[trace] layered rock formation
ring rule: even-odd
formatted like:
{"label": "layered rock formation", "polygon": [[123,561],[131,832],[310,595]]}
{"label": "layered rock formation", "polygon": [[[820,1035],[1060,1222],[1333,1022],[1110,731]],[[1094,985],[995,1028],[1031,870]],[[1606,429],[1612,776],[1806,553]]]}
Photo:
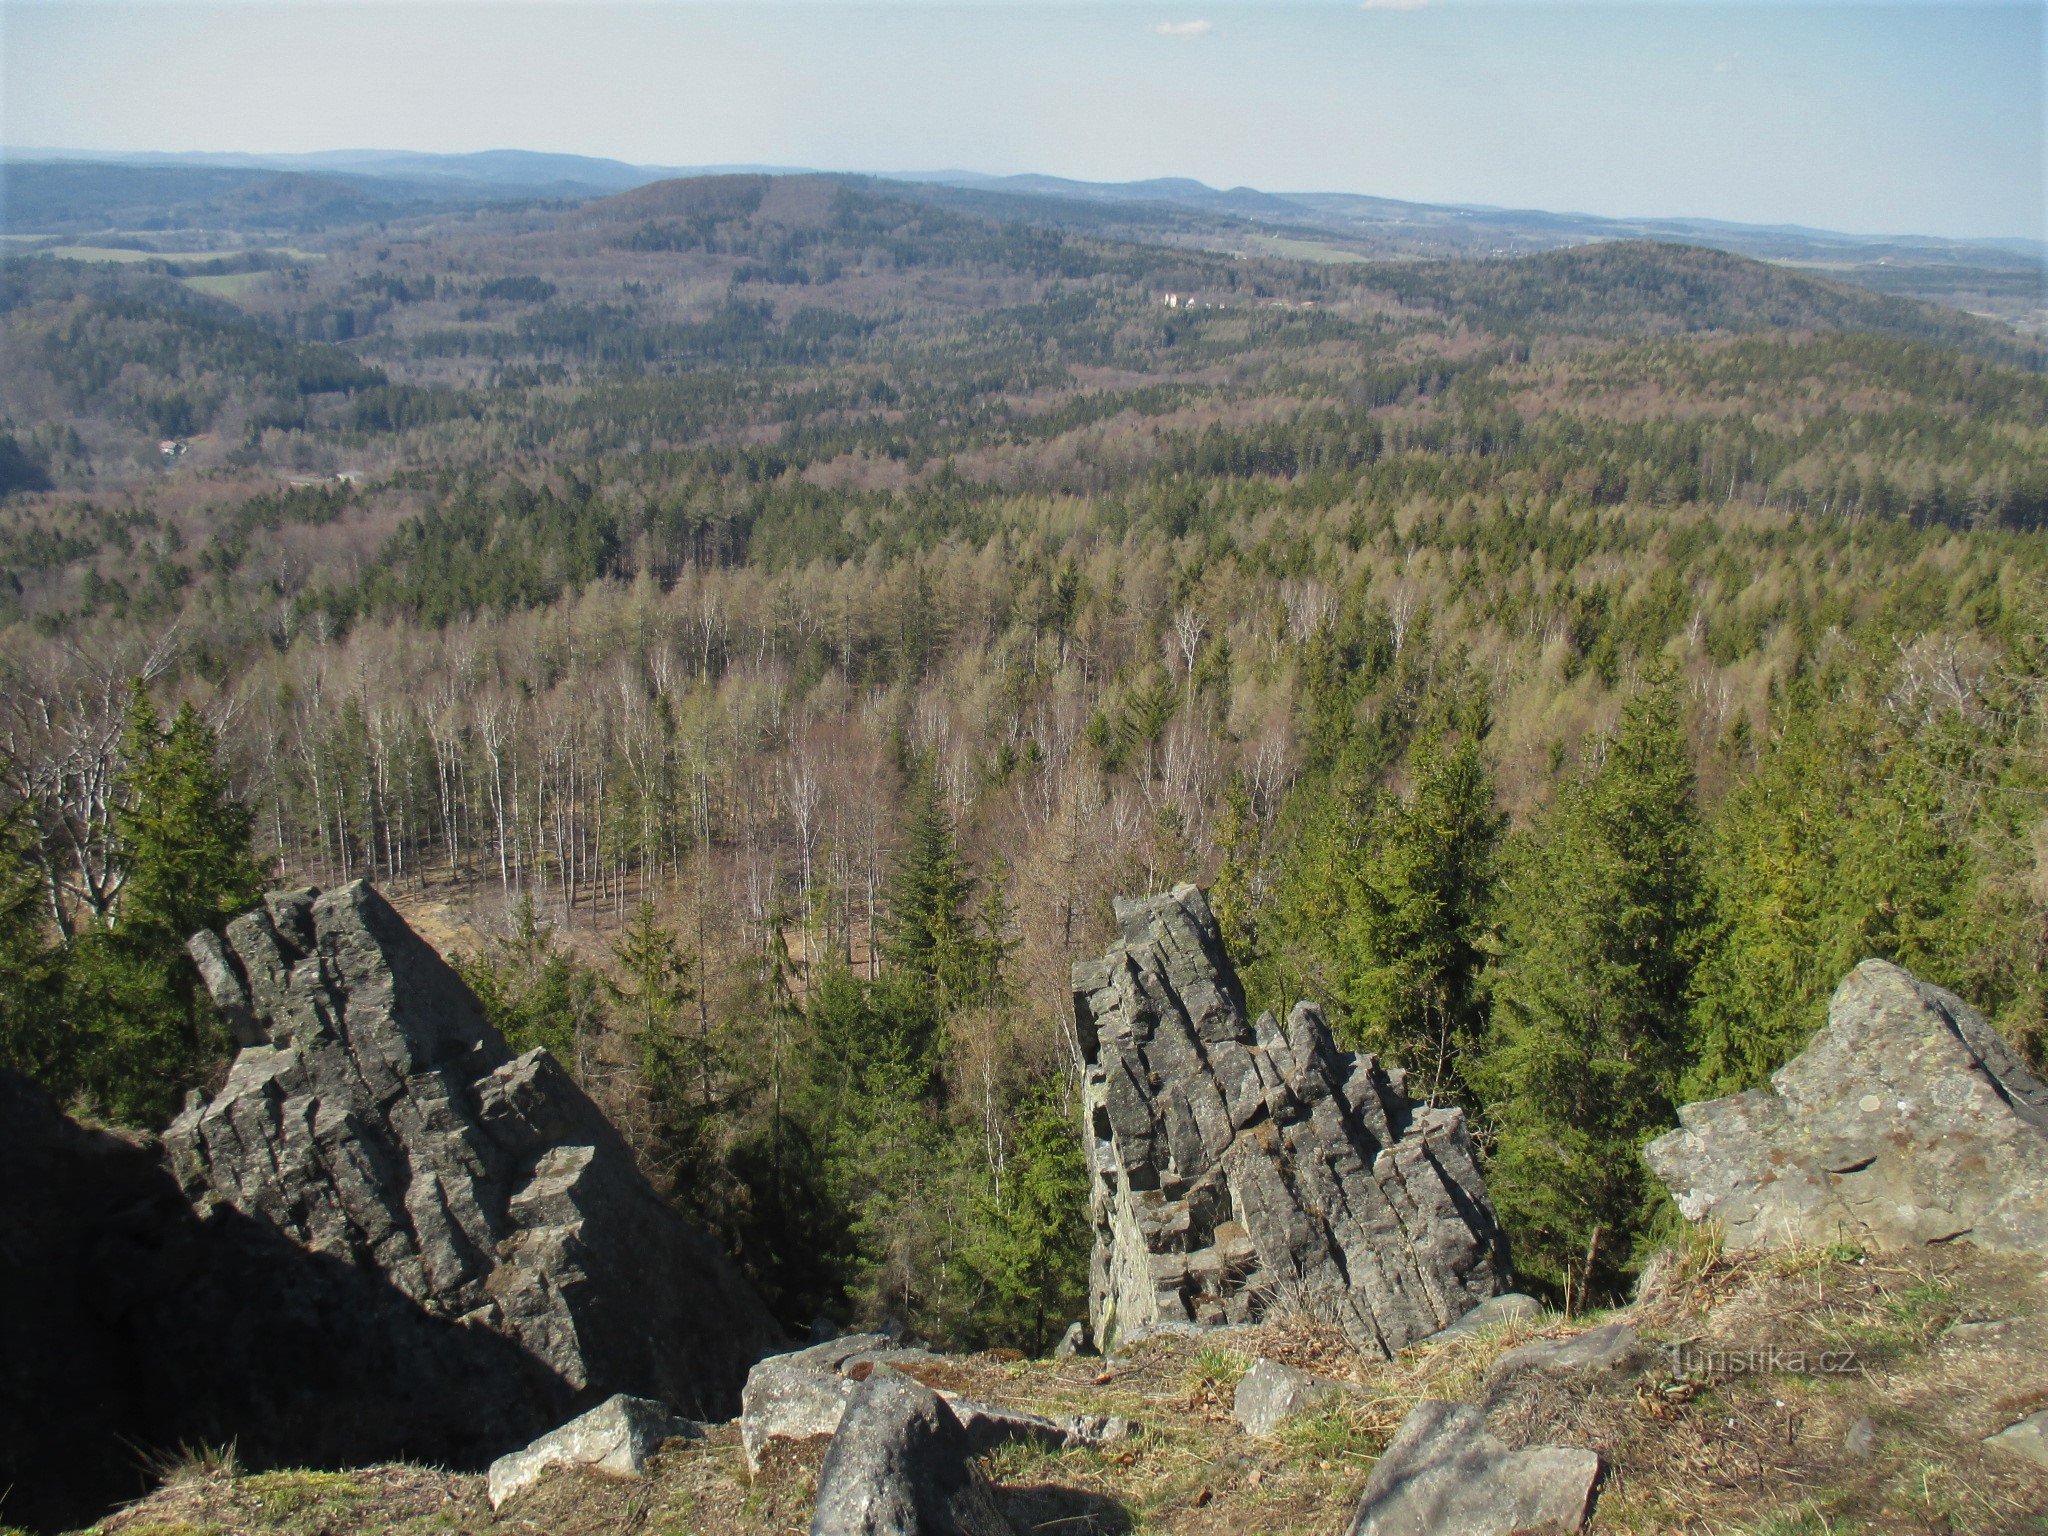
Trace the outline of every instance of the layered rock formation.
{"label": "layered rock formation", "polygon": [[1689,1220],[1718,1222],[1733,1250],[1849,1242],[1880,1251],[1962,1239],[1994,1251],[2048,1253],[2048,1090],[1980,1014],[1959,999],[1884,961],[1866,961],[1844,980],[1831,1000],[1827,1024],[1797,1058],[1773,1075],[1771,1087],[1683,1107],[1680,1128],[1651,1143],[1644,1155]]}
{"label": "layered rock formation", "polygon": [[1166,895],[1115,904],[1121,937],[1102,959],[1073,968],[1075,1018],[1086,1066],[1084,1097],[1095,1241],[1091,1285],[1092,1332],[1103,1349],[1157,1326],[1253,1321],[1277,1306],[1301,1307],[1343,1328],[1360,1346],[1388,1354],[1438,1331],[1502,1289],[1506,1258],[1459,1110],[1412,1105],[1400,1070],[1337,1050],[1318,1010],[1301,1003],[1281,1026],[1269,1014],[1248,1022],[1242,992],[1201,891],[1186,884]]}
{"label": "layered rock formation", "polygon": [[0,1520],[30,1529],[74,1530],[149,1489],[151,1460],[176,1458],[185,1447],[234,1445],[244,1467],[344,1466],[399,1458],[473,1467],[560,1419],[565,1394],[558,1380],[524,1349],[500,1334],[429,1315],[375,1271],[305,1249],[266,1224],[219,1204],[202,1216],[188,1203],[149,1139],[81,1127],[29,1085],[0,1071],[0,1415]]}
{"label": "layered rock formation", "polygon": [[335,890],[276,893],[220,936],[199,934],[190,946],[210,989],[243,1045],[224,1086],[210,1101],[195,1097],[164,1136],[177,1179],[198,1208],[228,1208],[306,1248],[380,1276],[427,1315],[504,1336],[545,1366],[577,1402],[627,1390],[704,1418],[729,1414],[749,1364],[773,1345],[775,1330],[760,1301],[713,1242],[662,1204],[603,1115],[542,1050],[512,1058],[462,980],[369,885],[359,882]]}

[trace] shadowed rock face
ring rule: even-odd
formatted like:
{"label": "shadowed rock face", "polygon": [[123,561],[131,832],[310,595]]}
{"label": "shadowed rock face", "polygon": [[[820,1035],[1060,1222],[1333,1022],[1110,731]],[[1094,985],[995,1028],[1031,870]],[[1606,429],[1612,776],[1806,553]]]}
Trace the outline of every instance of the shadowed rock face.
{"label": "shadowed rock face", "polygon": [[630,1391],[702,1417],[730,1413],[749,1363],[773,1346],[775,1330],[760,1301],[717,1247],[658,1200],[609,1122],[544,1051],[511,1058],[465,984],[368,884],[359,882],[328,892],[276,892],[220,936],[199,934],[190,946],[210,989],[244,1046],[219,1094],[191,1102],[164,1136],[175,1174],[197,1208],[228,1207],[306,1248],[376,1272],[426,1314],[503,1335],[551,1369],[577,1402]]}
{"label": "shadowed rock face", "polygon": [[1275,1306],[1301,1306],[1342,1327],[1359,1346],[1390,1354],[1445,1327],[1503,1288],[1506,1258],[1459,1110],[1411,1105],[1400,1070],[1337,1050],[1318,1010],[1298,1004],[1283,1027],[1268,1014],[1250,1024],[1237,980],[1201,891],[1186,884],[1165,895],[1115,904],[1121,937],[1102,959],[1073,968],[1074,1007],[1086,1067],[1084,1103],[1096,1240],[1090,1284],[1094,1338],[1105,1348],[1150,1328],[1253,1321]]}
{"label": "shadowed rock face", "polygon": [[2048,1089],[1975,1009],[1891,963],[1872,960],[1859,965],[1835,991],[1826,1025],[1798,1057],[1773,1075],[1771,1087],[1683,1107],[1680,1128],[1649,1144],[1644,1156],[1690,1220],[1719,1222],[1729,1247],[1739,1250],[1847,1241],[1881,1251],[1963,1239],[1988,1250],[2048,1254]]}
{"label": "shadowed rock face", "polygon": [[0,1520],[34,1529],[74,1529],[148,1490],[152,1458],[175,1458],[183,1448],[232,1444],[245,1467],[338,1466],[402,1458],[473,1468],[558,1421],[569,1395],[557,1377],[507,1336],[430,1315],[375,1271],[306,1249],[268,1225],[221,1204],[195,1213],[147,1140],[82,1127],[25,1082],[0,1071],[0,1501]]}

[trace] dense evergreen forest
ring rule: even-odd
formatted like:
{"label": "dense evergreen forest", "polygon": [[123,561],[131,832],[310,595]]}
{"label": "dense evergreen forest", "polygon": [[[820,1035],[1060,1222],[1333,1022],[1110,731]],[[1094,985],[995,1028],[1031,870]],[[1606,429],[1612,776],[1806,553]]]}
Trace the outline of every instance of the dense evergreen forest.
{"label": "dense evergreen forest", "polygon": [[373,878],[446,945],[512,1040],[548,1046],[616,1116],[666,1190],[725,1237],[786,1319],[893,1317],[946,1342],[1042,1346],[1081,1310],[1087,1251],[1067,970],[1107,940],[1112,894],[1208,885],[1257,1007],[1319,1000],[1345,1043],[1396,1059],[1426,1094],[1471,1110],[1524,1280],[1567,1300],[1615,1295],[1667,1220],[1634,1153],[1690,1098],[1757,1083],[1800,1048],[1846,967],[1879,954],[1964,993],[2039,1061],[2047,1044],[2048,385],[2038,348],[1984,320],[1709,251],[1626,242],[1506,261],[1315,264],[1230,258],[994,220],[851,179],[736,177],[658,184],[596,203],[381,215],[296,249],[103,262],[40,255],[0,265],[0,1059],[109,1120],[159,1125],[230,1053],[181,945],[273,884]]}

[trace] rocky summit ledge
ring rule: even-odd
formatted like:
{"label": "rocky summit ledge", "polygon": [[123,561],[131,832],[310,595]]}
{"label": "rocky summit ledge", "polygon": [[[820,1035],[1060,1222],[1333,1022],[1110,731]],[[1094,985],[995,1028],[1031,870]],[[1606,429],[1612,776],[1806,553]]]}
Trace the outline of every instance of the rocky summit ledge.
{"label": "rocky summit ledge", "polygon": [[220,934],[198,934],[190,950],[243,1046],[222,1089],[211,1099],[195,1096],[164,1136],[175,1174],[196,1206],[227,1206],[309,1249],[381,1275],[425,1313],[496,1332],[517,1344],[561,1384],[564,1404],[626,1390],[708,1418],[730,1411],[749,1364],[772,1346],[777,1332],[759,1299],[715,1244],[662,1203],[603,1114],[543,1050],[513,1058],[460,977],[368,883],[274,893]]}
{"label": "rocky summit ledge", "polygon": [[2048,1089],[1974,1007],[1886,961],[1861,963],[1835,990],[1826,1025],[1798,1057],[1774,1074],[1769,1087],[1683,1107],[1680,1127],[1650,1144],[1644,1156],[1689,1219],[1714,1225],[1731,1248],[1754,1249],[1849,1243],[1874,1250],[1911,1251],[1962,1240],[1989,1251],[2048,1254]]}
{"label": "rocky summit ledge", "polygon": [[1095,1240],[1091,1284],[1092,1333],[1105,1350],[1159,1328],[1239,1324],[1290,1309],[1339,1326],[1360,1346],[1386,1356],[1436,1333],[1505,1287],[1506,1257],[1460,1110],[1415,1105],[1399,1069],[1337,1049],[1318,1009],[1299,1003],[1282,1025],[1268,1013],[1253,1023],[1212,914],[1199,888],[1185,884],[1167,894],[1115,904],[1121,935],[1103,958],[1073,968],[1074,1010],[1085,1063],[1084,1102]]}

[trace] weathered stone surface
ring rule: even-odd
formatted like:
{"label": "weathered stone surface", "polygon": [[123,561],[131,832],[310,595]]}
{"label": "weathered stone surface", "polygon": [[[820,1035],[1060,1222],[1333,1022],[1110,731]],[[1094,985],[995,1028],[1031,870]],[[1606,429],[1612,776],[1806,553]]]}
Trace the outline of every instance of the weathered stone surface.
{"label": "weathered stone surface", "polygon": [[1600,1471],[1599,1457],[1589,1450],[1549,1446],[1512,1452],[1486,1430],[1483,1414],[1468,1405],[1424,1400],[1409,1413],[1372,1473],[1347,1536],[1553,1536],[1582,1528]]}
{"label": "weathered stone surface", "polygon": [[[768,1357],[752,1367],[742,1393],[741,1442],[750,1471],[757,1471],[770,1441],[826,1438],[835,1433],[859,1385],[878,1370],[911,1369],[936,1358],[923,1350],[899,1347],[885,1334],[850,1335],[801,1350]],[[942,1391],[938,1395],[948,1404],[977,1455],[1020,1438],[1053,1450],[1108,1443],[1129,1433],[1128,1421],[1117,1416],[1081,1415],[1055,1419],[979,1403]]]}
{"label": "weathered stone surface", "polygon": [[1859,1416],[1845,1433],[1843,1441],[1843,1449],[1846,1454],[1859,1461],[1869,1460],[1875,1453],[1877,1439],[1873,1421],[1867,1416]]}
{"label": "weathered stone surface", "polygon": [[1643,1363],[1648,1355],[1636,1330],[1625,1323],[1610,1323],[1561,1339],[1539,1339],[1503,1353],[1488,1372],[1497,1381],[1524,1370],[1552,1376],[1587,1376],[1623,1371]]}
{"label": "weathered stone surface", "polygon": [[1090,1347],[1085,1324],[1077,1321],[1069,1325],[1053,1352],[1053,1359],[1070,1359],[1089,1353]]}
{"label": "weathered stone surface", "polygon": [[1985,1445],[2019,1457],[2043,1469],[2048,1469],[2048,1409],[2043,1409],[1986,1438]]}
{"label": "weathered stone surface", "polygon": [[1074,1014],[1086,1065],[1084,1096],[1095,1243],[1091,1282],[1091,1334],[1105,1353],[1151,1329],[1253,1321],[1277,1307],[1299,1307],[1340,1326],[1361,1346],[1387,1355],[1437,1332],[1501,1289],[1505,1256],[1460,1110],[1412,1105],[1400,1070],[1337,1050],[1317,1009],[1300,1003],[1282,1026],[1269,1015],[1248,1022],[1242,992],[1201,891],[1186,884],[1165,895],[1115,903],[1121,936],[1102,959],[1074,966]]}
{"label": "weathered stone surface", "polygon": [[568,1401],[554,1375],[508,1337],[425,1312],[378,1272],[311,1250],[225,1204],[195,1212],[149,1140],[81,1127],[29,1084],[0,1071],[0,1415],[0,1480],[8,1523],[32,1529],[75,1529],[148,1490],[151,1460],[175,1458],[181,1447],[233,1444],[243,1467],[333,1467],[402,1459],[475,1469],[560,1419]]}
{"label": "weathered stone surface", "polygon": [[821,1470],[810,1536],[1015,1536],[973,1464],[974,1446],[952,1410],[936,1393],[885,1367],[857,1385]]}
{"label": "weathered stone surface", "polygon": [[1541,1317],[1546,1309],[1535,1298],[1519,1292],[1506,1292],[1491,1298],[1475,1307],[1455,1322],[1432,1337],[1432,1342],[1462,1338],[1488,1328],[1508,1325]]}
{"label": "weathered stone surface", "polygon": [[276,892],[220,935],[199,934],[190,948],[243,1046],[220,1093],[191,1103],[164,1136],[176,1176],[196,1206],[230,1208],[304,1246],[378,1274],[427,1314],[498,1332],[547,1365],[573,1402],[621,1390],[657,1397],[704,1418],[728,1412],[747,1366],[772,1344],[776,1331],[760,1301],[714,1244],[662,1204],[605,1118],[544,1051],[512,1059],[465,984],[368,884],[357,882],[332,891]]}
{"label": "weathered stone surface", "polygon": [[677,1422],[664,1404],[650,1400],[618,1394],[524,1448],[494,1460],[487,1474],[487,1495],[494,1510],[555,1467],[581,1466],[624,1478],[642,1475],[655,1450],[677,1432]]}
{"label": "weathered stone surface", "polygon": [[2048,1090],[1974,1008],[1885,961],[1865,961],[1842,982],[1830,1004],[1828,1022],[1799,1057],[1773,1075],[1771,1088],[1683,1107],[1680,1128],[1651,1143],[1644,1156],[1690,1220],[1719,1222],[1732,1250],[1847,1242],[1878,1250],[1901,1250],[1960,1238],[1994,1251],[2048,1253]]}
{"label": "weathered stone surface", "polygon": [[837,1429],[846,1404],[860,1381],[874,1366],[900,1356],[894,1341],[884,1334],[845,1335],[804,1349],[768,1356],[751,1367],[741,1393],[741,1430],[743,1450],[750,1470],[758,1470],[762,1451],[772,1439],[828,1438]]}
{"label": "weathered stone surface", "polygon": [[1271,1435],[1290,1419],[1325,1407],[1344,1393],[1343,1384],[1267,1358],[1259,1358],[1239,1382],[1232,1401],[1235,1417],[1246,1433],[1260,1437]]}
{"label": "weathered stone surface", "polygon": [[1050,1451],[1102,1446],[1127,1438],[1133,1425],[1123,1416],[1069,1415],[1054,1419],[1020,1410],[981,1403],[942,1390],[938,1392],[964,1428],[975,1455],[985,1454],[1002,1446],[1022,1441]]}

